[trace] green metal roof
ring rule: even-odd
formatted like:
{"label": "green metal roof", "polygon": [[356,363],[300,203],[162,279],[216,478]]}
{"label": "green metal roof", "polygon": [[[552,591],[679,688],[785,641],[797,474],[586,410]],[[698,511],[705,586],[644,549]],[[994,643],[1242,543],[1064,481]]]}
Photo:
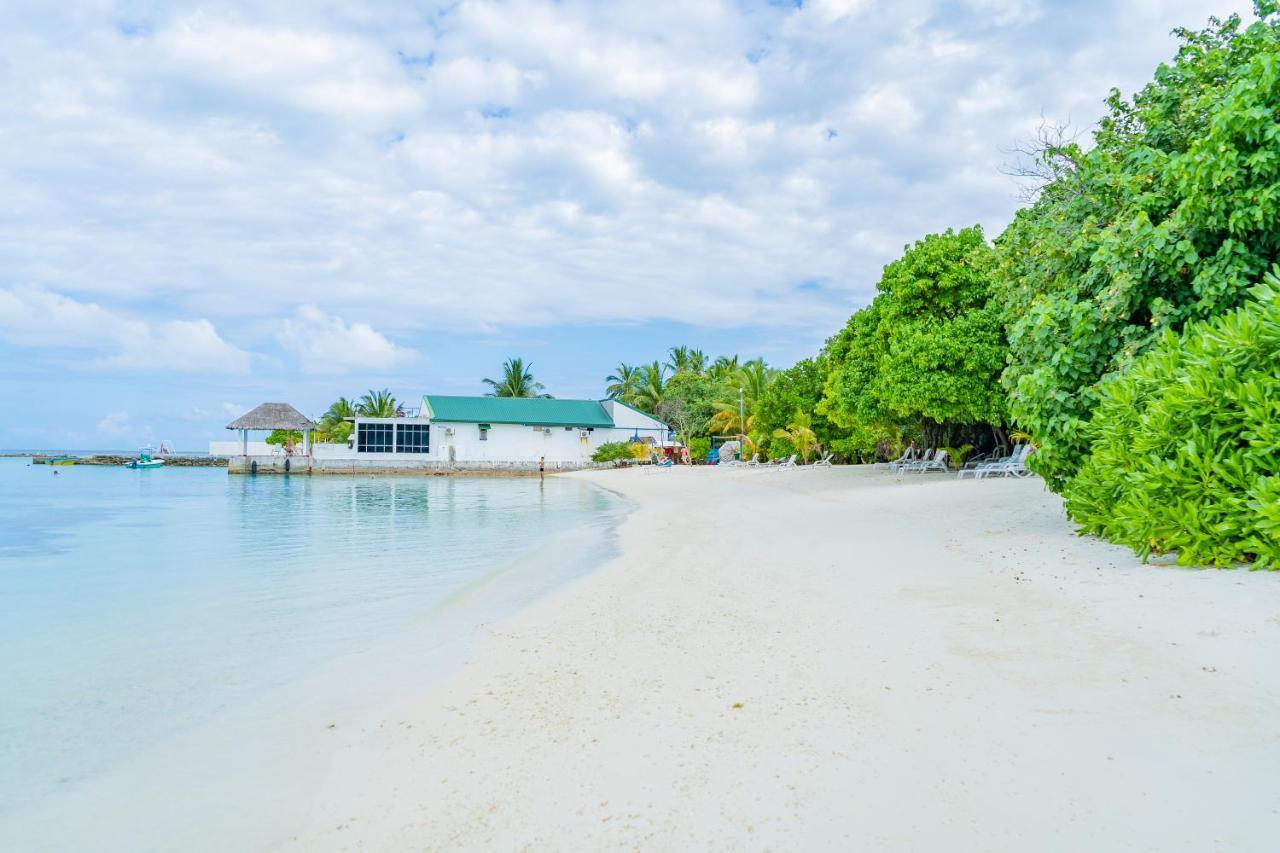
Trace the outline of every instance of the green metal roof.
{"label": "green metal roof", "polygon": [[492,397],[477,397],[426,395],[424,405],[430,418],[435,422],[496,423],[536,426],[558,426],[612,428],[613,421],[599,402],[592,400]]}

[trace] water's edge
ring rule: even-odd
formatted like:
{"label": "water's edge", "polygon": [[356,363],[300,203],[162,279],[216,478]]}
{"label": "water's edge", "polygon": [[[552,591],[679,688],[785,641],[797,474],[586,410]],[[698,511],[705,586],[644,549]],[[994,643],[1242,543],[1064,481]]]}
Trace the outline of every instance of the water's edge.
{"label": "water's edge", "polygon": [[467,654],[488,628],[515,619],[524,608],[605,565],[619,552],[618,529],[635,504],[609,489],[609,509],[531,549],[512,553],[490,571],[429,606],[409,626],[383,637],[367,649],[348,653],[178,735],[159,739],[143,752],[104,773],[74,783],[30,809],[0,817],[6,848],[29,850],[263,849],[282,841],[308,820],[311,798],[336,751],[349,748],[369,726],[382,724],[384,715],[398,703],[428,693],[461,667]]}

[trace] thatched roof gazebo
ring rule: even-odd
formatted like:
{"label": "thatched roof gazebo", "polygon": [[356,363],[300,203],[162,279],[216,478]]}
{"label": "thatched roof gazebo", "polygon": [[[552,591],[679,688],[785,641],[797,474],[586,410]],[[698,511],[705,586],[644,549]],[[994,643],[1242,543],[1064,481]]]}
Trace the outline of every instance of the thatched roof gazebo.
{"label": "thatched roof gazebo", "polygon": [[303,432],[304,454],[310,455],[310,434],[318,425],[289,404],[283,403],[264,403],[236,419],[226,426],[227,430],[241,430],[243,455],[248,456],[248,432],[252,430],[259,431],[290,430]]}

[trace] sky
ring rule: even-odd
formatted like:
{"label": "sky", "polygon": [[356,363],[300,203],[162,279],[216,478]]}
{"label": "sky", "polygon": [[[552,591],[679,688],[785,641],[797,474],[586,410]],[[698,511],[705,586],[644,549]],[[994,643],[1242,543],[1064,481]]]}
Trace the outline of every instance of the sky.
{"label": "sky", "polygon": [[1170,30],[1250,8],[1248,2],[1050,0],[709,2],[323,2],[194,3],[7,1],[0,41],[0,379],[11,414],[0,423],[0,449],[125,449],[165,440],[201,451],[233,417],[264,401],[285,401],[316,417],[337,397],[385,387],[410,402],[427,393],[479,394],[509,356],[523,357],[554,396],[598,397],[617,362],[650,362],[678,343],[785,366],[811,354],[872,296],[882,267],[923,234],[979,223],[994,238],[1020,205],[1018,184],[1000,169],[1044,119],[1068,122],[1087,139],[1111,86],[1132,94],[1175,49]]}

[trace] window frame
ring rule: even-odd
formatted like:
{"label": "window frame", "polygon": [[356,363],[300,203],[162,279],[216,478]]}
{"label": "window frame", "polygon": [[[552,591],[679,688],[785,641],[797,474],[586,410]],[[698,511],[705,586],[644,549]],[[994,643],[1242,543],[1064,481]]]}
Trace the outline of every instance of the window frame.
{"label": "window frame", "polygon": [[394,432],[395,424],[382,422],[358,422],[356,434],[356,453],[369,453],[374,454],[393,453],[395,439]]}
{"label": "window frame", "polygon": [[395,436],[394,453],[430,454],[430,425],[419,423],[394,423]]}

